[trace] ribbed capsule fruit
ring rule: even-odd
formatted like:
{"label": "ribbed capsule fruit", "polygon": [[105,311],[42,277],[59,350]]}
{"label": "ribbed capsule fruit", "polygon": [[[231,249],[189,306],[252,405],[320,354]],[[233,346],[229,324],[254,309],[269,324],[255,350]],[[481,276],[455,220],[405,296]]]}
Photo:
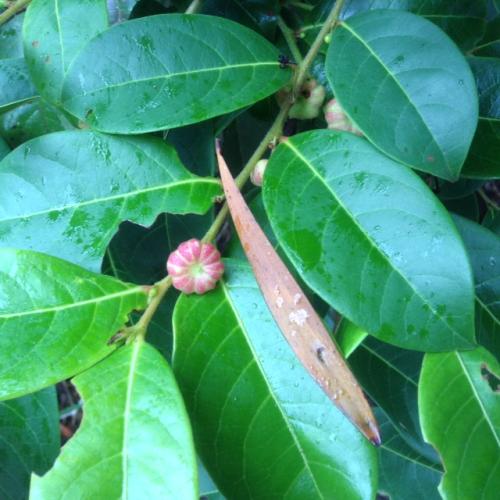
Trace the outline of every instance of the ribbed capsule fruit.
{"label": "ribbed capsule fruit", "polygon": [[221,277],[224,271],[224,266],[221,260],[221,256],[215,246],[209,243],[203,243],[199,240],[195,239],[191,239],[180,244],[178,248],[169,255],[167,262],[167,269],[169,274],[172,278],[172,283],[175,288],[187,294],[203,294],[214,288],[217,282]]}

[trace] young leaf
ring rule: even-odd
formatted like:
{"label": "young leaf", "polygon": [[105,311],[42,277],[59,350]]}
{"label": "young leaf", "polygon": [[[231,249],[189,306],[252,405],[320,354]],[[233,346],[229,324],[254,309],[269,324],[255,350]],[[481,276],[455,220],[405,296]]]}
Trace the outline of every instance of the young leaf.
{"label": "young leaf", "polygon": [[416,500],[437,500],[441,498],[437,489],[443,472],[440,467],[415,451],[401,437],[396,429],[382,411],[375,409],[375,414],[379,422],[382,435],[382,446],[378,449],[379,461],[379,491],[393,499]]}
{"label": "young leaf", "polygon": [[197,498],[197,468],[189,422],[176,382],[167,363],[157,351],[143,341],[138,340],[114,353],[73,380],[84,401],[84,414],[82,424],[76,434],[63,449],[53,468],[43,478],[33,477],[31,500],[74,498],[81,497],[83,491],[87,498],[125,499],[140,498],[159,499],[176,498],[189,500]]}
{"label": "young leaf", "polygon": [[223,494],[231,498],[373,498],[376,488],[375,449],[350,423],[315,382],[296,357],[280,331],[266,305],[248,264],[234,260],[225,260],[226,271],[224,280],[214,291],[201,296],[181,295],[174,311],[175,345],[173,367],[192,419],[197,446],[204,463]]}
{"label": "young leaf", "polygon": [[123,327],[131,310],[145,308],[147,296],[143,288],[126,284],[111,278],[91,273],[74,265],[56,258],[30,251],[9,249],[0,249],[0,400],[23,395],[58,382],[84,370],[109,354],[114,349],[106,344],[109,338]]}
{"label": "young leaf", "polygon": [[457,180],[477,125],[477,96],[473,76],[464,58],[456,47],[442,31],[430,22],[418,16],[405,12],[385,10],[375,10],[352,17],[342,23],[334,32],[327,56],[327,74],[336,96],[348,115],[369,140],[387,155],[409,166],[449,180]]}
{"label": "young leaf", "polygon": [[20,58],[15,58],[11,59],[0,59],[0,87],[3,91],[0,95],[0,112],[7,111],[12,107],[27,100],[34,98],[37,94],[29,76],[24,59]]}
{"label": "young leaf", "polygon": [[217,155],[220,173],[230,213],[246,255],[250,263],[266,302],[276,322],[284,336],[303,365],[328,396],[351,421],[376,445],[380,444],[376,421],[366,400],[356,381],[321,320],[298,284],[281,260],[255,219],[236,185],[222,156],[218,150]]}
{"label": "young leaf", "polygon": [[172,147],[158,139],[147,137],[114,137],[88,131],[66,131],[52,134],[35,139],[19,147],[0,162],[0,245],[37,250],[66,259],[92,270],[98,270],[107,245],[123,220],[127,219],[143,225],[151,225],[158,213],[204,213],[211,207],[213,198],[221,191],[216,179],[196,177],[184,168]]}
{"label": "young leaf", "polygon": [[491,354],[480,346],[473,351],[425,355],[419,386],[419,405],[422,428],[426,440],[435,446],[443,460],[445,472],[439,488],[443,498],[452,499],[475,498],[495,498],[500,490],[500,411],[498,387],[500,374],[500,366]]}
{"label": "young leaf", "polygon": [[334,308],[365,330],[383,340],[408,349],[442,351],[456,348],[471,348],[474,344],[474,311],[472,275],[465,250],[448,213],[416,174],[382,155],[364,140],[348,133],[318,130],[294,136],[277,148],[267,166],[263,189],[264,201],[274,231],[288,256],[306,283]]}
{"label": "young leaf", "polygon": [[51,467],[60,450],[59,423],[59,415],[55,387],[50,387],[39,392],[7,401],[0,402],[0,495],[3,500],[23,500],[28,499],[31,472],[43,474]]}
{"label": "young leaf", "polygon": [[474,274],[476,297],[476,329],[478,341],[486,347],[500,360],[500,304],[499,300],[500,294],[500,237],[488,229],[458,216],[454,216],[454,221],[463,239],[467,249]]}
{"label": "young leaf", "polygon": [[166,14],[138,19],[117,25],[95,37],[80,53],[70,68],[63,87],[63,103],[66,109],[98,130],[116,133],[141,133],[194,123],[247,106],[262,99],[275,92],[290,79],[290,70],[280,68],[277,50],[263,38],[247,28],[222,18],[198,15]]}
{"label": "young leaf", "polygon": [[35,85],[40,94],[51,102],[60,102],[63,81],[70,65],[76,55],[88,41],[108,26],[108,19],[105,0],[33,0],[27,10],[23,27],[24,51],[26,61]]}
{"label": "young leaf", "polygon": [[479,96],[479,119],[478,126],[463,172],[463,176],[483,179],[500,178],[500,59],[485,57],[470,57],[468,61],[475,75]]}

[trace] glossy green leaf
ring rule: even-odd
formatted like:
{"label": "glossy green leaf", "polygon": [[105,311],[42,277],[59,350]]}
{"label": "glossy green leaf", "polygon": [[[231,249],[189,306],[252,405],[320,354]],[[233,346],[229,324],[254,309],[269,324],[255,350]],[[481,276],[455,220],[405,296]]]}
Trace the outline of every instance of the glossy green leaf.
{"label": "glossy green leaf", "polygon": [[59,415],[55,388],[51,387],[39,392],[27,395],[20,398],[0,402],[0,495],[3,500],[28,500],[30,478],[32,471],[42,475],[51,467],[59,452],[60,447],[59,426]]}
{"label": "glossy green leaf", "polygon": [[441,499],[437,488],[443,472],[440,467],[415,451],[402,439],[396,429],[382,412],[375,409],[375,414],[380,426],[382,438],[382,444],[378,451],[379,457],[379,490],[393,499],[416,500],[437,500]]}
{"label": "glossy green leaf", "polygon": [[488,229],[480,225],[460,217],[454,217],[454,221],[461,235],[467,249],[472,267],[474,276],[476,296],[476,329],[478,341],[486,347],[500,360],[500,237]]}
{"label": "glossy green leaf", "polygon": [[130,499],[148,498],[152,499],[197,499],[197,467],[189,422],[180,393],[168,364],[155,349],[142,341],[138,340],[116,352],[100,363],[75,378],[74,382],[84,401],[84,414],[82,424],[76,434],[63,449],[53,468],[43,478],[33,477],[31,500],[54,500],[66,498],[75,498]]}
{"label": "glossy green leaf", "polygon": [[60,102],[63,81],[70,65],[77,54],[90,39],[108,27],[108,18],[105,0],[33,0],[27,10],[23,27],[24,51],[26,61],[35,85],[40,94],[52,102]]}
{"label": "glossy green leaf", "polygon": [[0,112],[5,111],[19,103],[34,98],[37,94],[29,76],[24,59],[20,58],[13,58],[11,59],[0,59],[0,87],[2,91],[0,95]]}
{"label": "glossy green leaf", "polygon": [[41,98],[37,97],[30,101],[23,103],[8,111],[0,115],[0,134],[9,144],[13,148],[31,139],[53,132],[73,129],[75,128],[69,117],[62,111]]}
{"label": "glossy green leaf", "polygon": [[437,449],[443,461],[445,472],[439,490],[444,498],[461,500],[467,498],[496,498],[500,489],[500,408],[498,386],[496,391],[490,386],[495,384],[495,377],[500,377],[500,367],[492,355],[481,346],[473,351],[425,355],[419,386],[419,401],[420,417],[425,438]]}
{"label": "glossy green leaf", "polygon": [[367,332],[345,318],[342,318],[338,331],[335,337],[336,342],[343,354],[347,358],[356,350],[367,336]]}
{"label": "glossy green leaf", "polygon": [[[264,39],[245,27],[224,19],[200,15],[169,14],[138,19],[117,25],[94,38],[77,57],[66,78],[63,89],[63,105],[71,112],[98,130],[121,133],[138,133],[176,127],[197,122],[241,108],[260,100],[275,92],[290,79],[290,71],[279,67],[277,50]],[[95,54],[104,54],[96,59]]]}
{"label": "glossy green leaf", "polygon": [[53,257],[26,250],[0,249],[0,399],[7,399],[26,394],[60,381],[84,370],[109,354],[113,349],[106,342],[125,325],[131,310],[144,308],[148,299],[142,287],[129,285],[108,277],[91,273],[72,264]]}
{"label": "glossy green leaf", "polygon": [[424,17],[438,26],[464,51],[471,49],[474,45],[485,33],[486,0],[461,0],[451,2],[447,0],[347,0],[343,12],[343,17],[347,18],[360,12],[368,10],[381,9],[404,10]]}
{"label": "glossy green leaf", "polygon": [[447,212],[416,174],[382,155],[364,140],[351,134],[324,130],[305,133],[293,137],[278,147],[268,163],[263,190],[265,205],[275,234],[304,281],[329,304],[362,328],[384,341],[410,349],[436,351],[473,347],[474,342],[473,305],[473,286],[470,268],[463,245]]}
{"label": "glossy green leaf", "polygon": [[345,21],[334,32],[327,55],[327,73],[335,94],[348,115],[369,140],[387,155],[409,166],[449,180],[457,180],[477,125],[477,95],[471,71],[460,52],[441,30],[425,19],[406,12],[378,10],[360,14]]}
{"label": "glossy green leaf", "polygon": [[467,177],[488,179],[495,178],[500,178],[500,58],[472,57],[468,59],[475,76],[479,95],[479,118],[478,127],[462,173]]}
{"label": "glossy green leaf", "polygon": [[372,498],[376,487],[375,450],[332,403],[297,360],[272,318],[248,265],[235,260],[226,260],[225,280],[214,291],[202,296],[181,296],[174,312],[175,347],[173,364],[175,373],[192,419],[197,447],[206,466],[222,493],[229,498]]}
{"label": "glossy green leaf", "polygon": [[376,340],[372,337],[368,337],[349,357],[349,363],[357,379],[370,397],[385,413],[400,435],[413,450],[426,458],[430,462],[438,464],[439,460],[432,448],[424,442],[421,432],[418,415],[417,398],[418,381],[423,355],[414,351],[403,350]]}
{"label": "glossy green leaf", "polygon": [[220,193],[219,183],[214,179],[197,177],[186,170],[180,162],[173,148],[158,139],[143,137],[134,138],[109,136],[87,131],[67,131],[44,136],[24,144],[7,156],[0,164],[0,245],[32,249],[60,257],[93,270],[98,270],[107,245],[123,220],[128,220],[149,226],[160,212],[183,213],[205,213],[212,205],[213,198]]}
{"label": "glossy green leaf", "polygon": [[0,26],[0,59],[17,58],[22,58],[23,56],[22,34],[21,34],[24,17],[24,14],[19,14],[10,19],[8,22]]}

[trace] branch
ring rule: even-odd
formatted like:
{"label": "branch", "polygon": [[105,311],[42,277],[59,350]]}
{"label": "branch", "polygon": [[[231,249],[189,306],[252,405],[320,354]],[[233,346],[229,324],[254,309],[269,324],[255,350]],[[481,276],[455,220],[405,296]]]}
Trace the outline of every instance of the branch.
{"label": "branch", "polygon": [[10,5],[5,11],[0,14],[0,25],[2,25],[9,20],[28,5],[31,0],[17,0]]}
{"label": "branch", "polygon": [[[323,27],[303,60],[299,65],[290,98],[285,101],[269,130],[236,179],[237,186],[240,190],[249,178],[251,173],[271,142],[281,135],[283,127],[293,102],[293,96],[298,94],[308,74],[309,68],[316,56],[326,35],[335,28],[344,0],[337,0]],[[170,276],[166,276],[152,287],[149,303],[141,318],[137,324],[129,328],[129,332],[124,335],[133,338],[137,336],[145,336],[149,324],[165,295],[171,286],[172,281]],[[209,242],[214,240],[221,228],[228,214],[228,207],[225,203],[203,238],[202,242]]]}

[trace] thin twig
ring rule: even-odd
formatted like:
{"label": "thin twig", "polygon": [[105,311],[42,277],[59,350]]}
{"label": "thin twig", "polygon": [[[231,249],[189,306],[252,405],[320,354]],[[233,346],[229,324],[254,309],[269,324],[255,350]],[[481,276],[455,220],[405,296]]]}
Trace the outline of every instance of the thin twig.
{"label": "thin twig", "polygon": [[185,12],[187,14],[194,14],[200,11],[202,6],[202,0],[193,0],[188,7]]}
{"label": "thin twig", "polygon": [[[290,109],[293,104],[293,96],[298,94],[308,74],[309,67],[315,58],[323,42],[324,38],[336,25],[344,0],[338,0],[305,57],[299,65],[290,98],[283,103],[279,112],[269,130],[236,179],[237,186],[241,189],[249,178],[252,171],[267,149],[270,143],[280,136]],[[138,323],[130,328],[131,337],[139,336],[144,338],[148,327],[163,298],[173,283],[170,276],[166,276],[152,287],[149,303]],[[222,227],[228,214],[227,202],[225,203],[202,239],[203,243],[213,241]]]}
{"label": "thin twig", "polygon": [[0,14],[0,25],[2,25],[9,20],[28,5],[31,0],[17,0],[10,5],[5,11]]}
{"label": "thin twig", "polygon": [[278,15],[277,23],[286,41],[293,58],[298,65],[302,62],[303,58],[297,45],[294,33],[286,24],[282,18]]}

